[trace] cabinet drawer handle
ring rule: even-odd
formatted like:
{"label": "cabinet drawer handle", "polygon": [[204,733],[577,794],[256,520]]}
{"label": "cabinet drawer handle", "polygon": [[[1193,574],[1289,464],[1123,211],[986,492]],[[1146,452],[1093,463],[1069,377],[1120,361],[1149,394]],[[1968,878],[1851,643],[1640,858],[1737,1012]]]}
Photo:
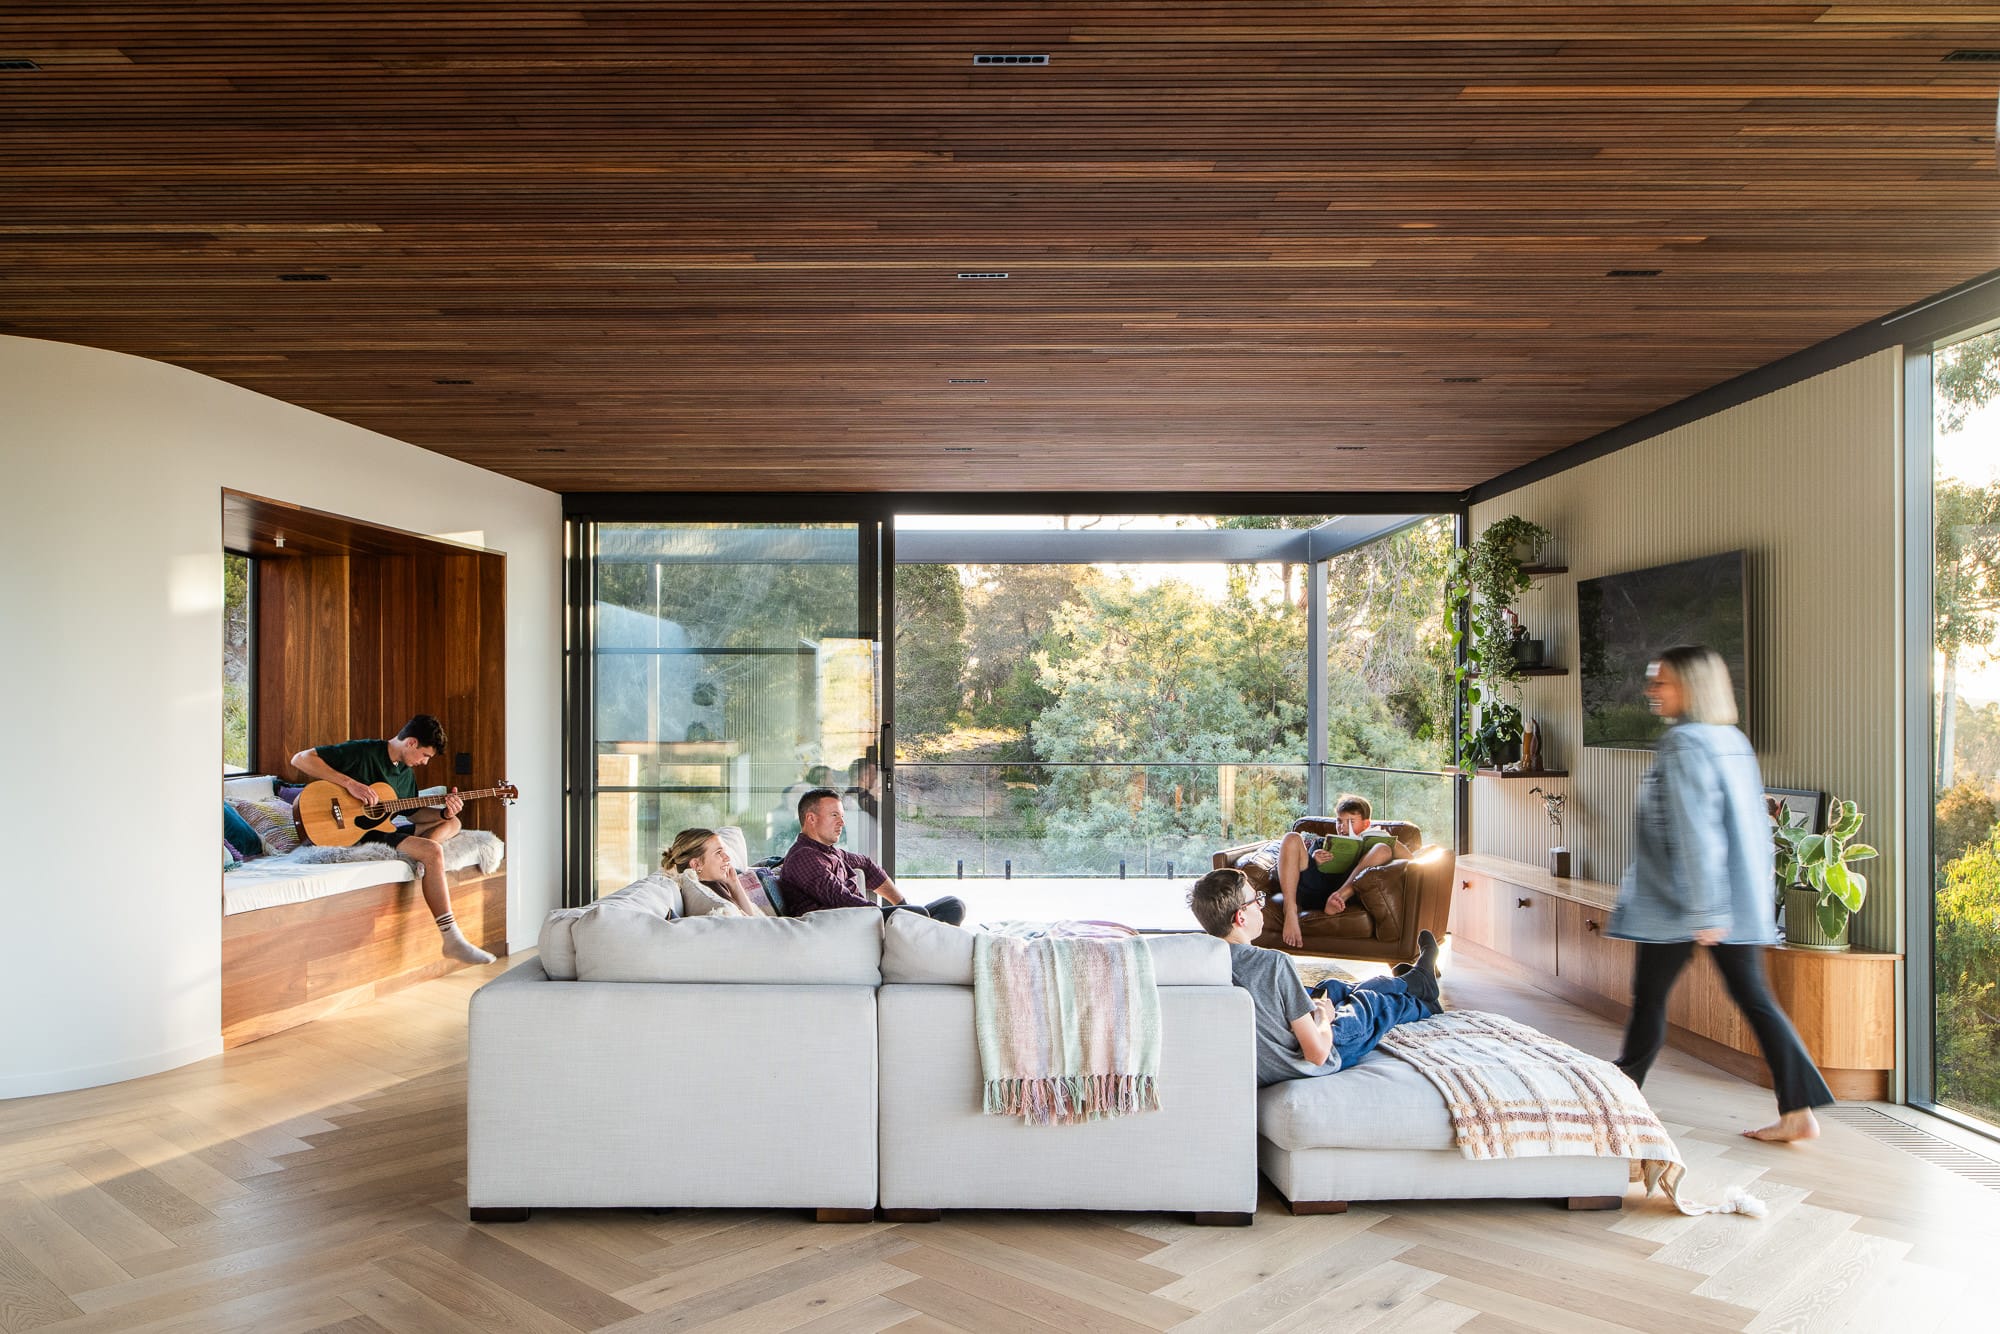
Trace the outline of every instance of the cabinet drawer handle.
{"label": "cabinet drawer handle", "polygon": [[1532,907],[1531,899],[1526,898],[1521,898],[1517,900],[1517,906],[1524,909]]}
{"label": "cabinet drawer handle", "polygon": [[1600,923],[1593,919],[1586,919],[1585,925],[1588,931],[1594,933],[1600,931]]}

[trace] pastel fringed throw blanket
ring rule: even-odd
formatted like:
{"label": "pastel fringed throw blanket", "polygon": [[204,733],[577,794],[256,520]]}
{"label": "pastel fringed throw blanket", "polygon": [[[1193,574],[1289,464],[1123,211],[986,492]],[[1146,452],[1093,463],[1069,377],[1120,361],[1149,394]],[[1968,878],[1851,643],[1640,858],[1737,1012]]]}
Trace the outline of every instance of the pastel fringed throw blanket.
{"label": "pastel fringed throw blanket", "polygon": [[1160,1020],[1152,957],[1145,940],[1043,936],[1032,940],[980,932],[974,939],[973,976],[976,1033],[981,1061],[986,1114],[1017,1115],[1031,1125],[1077,1124],[1159,1108]]}
{"label": "pastel fringed throw blanket", "polygon": [[1648,1193],[1661,1188],[1684,1215],[1731,1212],[1762,1216],[1764,1202],[1734,1187],[1720,1205],[1683,1200],[1678,1193],[1685,1171],[1677,1149],[1636,1085],[1619,1068],[1502,1016],[1473,1011],[1451,1011],[1419,1023],[1396,1027],[1380,1044],[1382,1049],[1409,1062],[1437,1088],[1447,1104],[1460,1153],[1473,1160],[1562,1156],[1598,1156],[1630,1159],[1641,1167]]}

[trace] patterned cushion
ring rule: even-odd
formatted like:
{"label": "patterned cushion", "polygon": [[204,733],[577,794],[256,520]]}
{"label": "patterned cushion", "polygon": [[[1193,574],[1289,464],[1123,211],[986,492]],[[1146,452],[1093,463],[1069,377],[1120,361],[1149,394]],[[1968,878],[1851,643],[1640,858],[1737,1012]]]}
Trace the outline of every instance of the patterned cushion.
{"label": "patterned cushion", "polygon": [[294,825],[294,814],[291,806],[274,799],[269,801],[250,801],[232,800],[228,804],[257,832],[266,852],[273,855],[281,855],[295,850],[302,844]]}
{"label": "patterned cushion", "polygon": [[225,801],[223,807],[223,835],[225,843],[231,847],[235,854],[234,861],[265,855],[261,837],[253,827]]}
{"label": "patterned cushion", "polygon": [[758,865],[754,870],[764,891],[764,896],[774,910],[774,915],[787,916],[784,898],[780,887],[778,870],[773,866]]}
{"label": "patterned cushion", "polygon": [[764,882],[755,870],[738,870],[736,873],[739,886],[751,903],[768,916],[782,916],[765,889]]}

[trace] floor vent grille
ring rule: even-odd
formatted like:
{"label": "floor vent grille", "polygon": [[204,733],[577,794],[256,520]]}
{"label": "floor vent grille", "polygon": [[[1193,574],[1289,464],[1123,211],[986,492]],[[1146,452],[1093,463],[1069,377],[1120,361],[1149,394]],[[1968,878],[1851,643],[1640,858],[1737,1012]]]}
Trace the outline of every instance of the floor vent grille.
{"label": "floor vent grille", "polygon": [[1818,1109],[1818,1116],[1861,1132],[1874,1139],[1992,1190],[2000,1191],[2000,1162],[1977,1153],[1915,1127],[1900,1119],[1873,1108],[1860,1106],[1837,1106]]}

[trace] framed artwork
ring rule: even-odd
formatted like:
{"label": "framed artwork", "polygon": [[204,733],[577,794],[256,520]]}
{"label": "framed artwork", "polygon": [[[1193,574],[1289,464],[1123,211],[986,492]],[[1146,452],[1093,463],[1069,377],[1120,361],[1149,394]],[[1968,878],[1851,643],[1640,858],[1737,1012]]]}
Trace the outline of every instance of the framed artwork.
{"label": "framed artwork", "polygon": [[1794,821],[1803,815],[1806,832],[1817,833],[1824,832],[1826,800],[1823,791],[1766,787],[1764,791],[1767,798],[1774,798],[1782,802],[1794,814]]}

